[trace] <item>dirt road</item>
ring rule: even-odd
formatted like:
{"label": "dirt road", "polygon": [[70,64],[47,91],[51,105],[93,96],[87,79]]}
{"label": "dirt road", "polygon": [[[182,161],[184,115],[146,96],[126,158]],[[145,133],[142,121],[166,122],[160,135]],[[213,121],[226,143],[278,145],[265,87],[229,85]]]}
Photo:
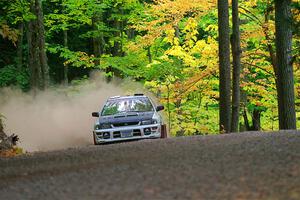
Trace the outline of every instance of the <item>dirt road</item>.
{"label": "dirt road", "polygon": [[0,199],[118,199],[230,199],[295,200],[300,200],[300,132],[286,131],[272,134],[250,133],[210,136],[185,137],[159,140],[147,140],[99,146],[92,146],[51,152],[37,153],[9,159],[0,159]]}

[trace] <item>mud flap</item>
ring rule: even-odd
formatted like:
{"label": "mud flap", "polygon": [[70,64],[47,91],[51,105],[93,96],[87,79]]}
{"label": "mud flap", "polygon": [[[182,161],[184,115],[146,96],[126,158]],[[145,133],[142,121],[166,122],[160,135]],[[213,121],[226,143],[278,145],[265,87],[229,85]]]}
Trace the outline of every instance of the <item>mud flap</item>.
{"label": "mud flap", "polygon": [[93,139],[94,145],[98,145],[97,141],[96,140],[94,132],[93,135]]}
{"label": "mud flap", "polygon": [[167,128],[165,124],[161,125],[161,138],[167,138]]}

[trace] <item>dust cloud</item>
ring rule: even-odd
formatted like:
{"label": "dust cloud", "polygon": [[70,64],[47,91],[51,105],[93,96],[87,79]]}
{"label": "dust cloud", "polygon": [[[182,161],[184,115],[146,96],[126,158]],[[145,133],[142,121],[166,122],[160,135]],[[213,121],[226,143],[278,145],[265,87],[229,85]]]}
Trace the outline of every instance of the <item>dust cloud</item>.
{"label": "dust cloud", "polygon": [[108,97],[118,95],[122,95],[131,94],[137,92],[143,92],[142,86],[135,82],[128,80],[114,80],[108,84],[100,73],[94,73],[89,80],[79,85],[66,87],[62,86],[39,92],[34,95],[28,93],[24,93],[17,89],[5,88],[0,90],[0,113],[5,116],[5,132],[9,135],[13,133],[17,134],[20,138],[20,142],[18,146],[22,147],[26,151],[44,151],[91,145],[93,143],[92,135],[92,131],[95,118],[92,118],[91,113],[94,111],[99,111],[101,107]]}

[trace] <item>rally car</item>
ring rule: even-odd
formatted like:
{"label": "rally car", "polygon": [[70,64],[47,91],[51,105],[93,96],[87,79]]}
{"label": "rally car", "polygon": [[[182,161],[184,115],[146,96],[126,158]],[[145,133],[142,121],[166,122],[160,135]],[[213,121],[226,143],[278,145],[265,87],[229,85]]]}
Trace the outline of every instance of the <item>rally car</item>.
{"label": "rally car", "polygon": [[164,106],[160,105],[155,107],[152,100],[148,97],[142,94],[136,94],[132,96],[118,96],[112,97],[108,99],[100,112],[93,112],[92,116],[97,118],[95,122],[93,133],[94,145],[117,141],[130,140],[150,138],[157,138],[166,137],[166,129],[159,111],[163,110]]}

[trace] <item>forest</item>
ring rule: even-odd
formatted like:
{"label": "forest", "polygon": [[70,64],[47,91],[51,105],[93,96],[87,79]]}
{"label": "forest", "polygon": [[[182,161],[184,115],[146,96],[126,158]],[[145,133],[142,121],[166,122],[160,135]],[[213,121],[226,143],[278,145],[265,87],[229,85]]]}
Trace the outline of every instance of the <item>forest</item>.
{"label": "forest", "polygon": [[16,87],[26,93],[55,88],[62,85],[66,87],[79,83],[89,78],[90,73],[95,70],[101,71],[105,75],[107,84],[116,77],[123,79],[129,78],[140,83],[164,105],[169,131],[172,136],[203,135],[256,130],[267,131],[282,129],[296,129],[300,124],[300,0],[295,0],[132,0],[0,0],[0,88]]}

